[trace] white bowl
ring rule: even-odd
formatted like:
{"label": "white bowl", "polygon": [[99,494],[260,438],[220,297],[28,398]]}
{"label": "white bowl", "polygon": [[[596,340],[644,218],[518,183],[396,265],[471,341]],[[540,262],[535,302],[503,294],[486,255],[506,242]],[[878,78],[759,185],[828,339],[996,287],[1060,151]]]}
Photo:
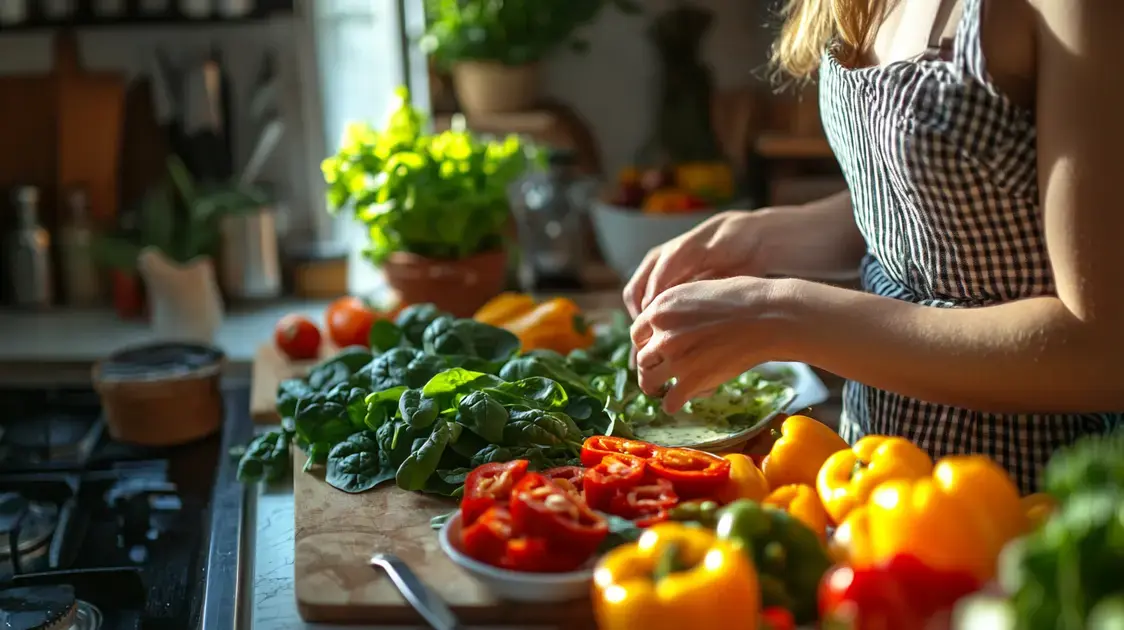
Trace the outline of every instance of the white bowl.
{"label": "white bowl", "polygon": [[591,568],[565,573],[538,573],[520,572],[494,567],[467,556],[461,549],[462,520],[459,512],[448,519],[439,533],[439,545],[453,562],[482,584],[490,592],[498,598],[511,601],[553,603],[570,601],[589,597],[593,572]]}
{"label": "white bowl", "polygon": [[607,264],[624,280],[629,279],[649,250],[688,231],[718,213],[718,209],[688,213],[662,214],[646,213],[639,210],[611,205],[596,199],[591,205],[591,218],[598,244]]}

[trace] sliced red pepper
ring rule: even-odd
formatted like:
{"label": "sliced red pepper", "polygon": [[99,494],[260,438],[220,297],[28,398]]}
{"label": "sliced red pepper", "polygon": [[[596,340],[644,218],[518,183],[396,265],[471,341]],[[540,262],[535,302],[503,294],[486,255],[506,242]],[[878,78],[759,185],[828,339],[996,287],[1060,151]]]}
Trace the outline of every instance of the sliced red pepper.
{"label": "sliced red pepper", "polygon": [[516,486],[512,492],[511,507],[512,520],[517,530],[525,535],[545,538],[549,545],[584,559],[594,552],[608,534],[608,524],[603,518],[591,510],[580,497],[557,486],[544,476],[537,473],[528,473]]}
{"label": "sliced red pepper", "polygon": [[622,453],[606,454],[595,466],[586,469],[583,480],[583,488],[586,503],[595,510],[610,511],[612,499],[620,492],[634,488],[644,480],[646,471],[646,461],[639,457]]}
{"label": "sliced red pepper", "polygon": [[588,560],[588,555],[579,555],[551,547],[545,538],[537,537],[519,537],[508,541],[503,562],[503,566],[512,570],[531,572],[565,572],[575,570]]}
{"label": "sliced red pepper", "polygon": [[509,462],[497,462],[481,465],[470,472],[466,477],[463,497],[460,505],[462,520],[462,526],[466,527],[472,524],[489,508],[498,504],[506,504],[510,497],[512,488],[526,474],[529,464],[528,460],[514,460]]}
{"label": "sliced red pepper", "polygon": [[631,488],[618,491],[611,499],[607,512],[627,519],[637,519],[655,514],[661,511],[665,511],[675,506],[678,502],[678,497],[674,490],[671,482],[661,478],[650,478]]}
{"label": "sliced red pepper", "polygon": [[462,548],[467,555],[482,562],[495,566],[502,566],[507,552],[507,545],[513,534],[513,527],[511,514],[505,507],[493,506],[485,511],[473,524],[466,526],[462,529]]}
{"label": "sliced red pepper", "polygon": [[642,528],[646,528],[665,521],[669,519],[669,511],[662,509],[657,512],[633,519],[633,524],[637,527]]}
{"label": "sliced red pepper", "polygon": [[795,619],[793,613],[783,607],[777,606],[772,606],[761,610],[762,630],[795,630]]}
{"label": "sliced red pepper", "polygon": [[730,475],[731,465],[729,461],[721,457],[701,451],[682,448],[666,448],[658,451],[648,462],[649,470],[655,475],[671,482],[680,498],[694,498],[714,496],[727,482]]}
{"label": "sliced red pepper", "polygon": [[663,447],[640,441],[608,436],[591,436],[585,440],[582,446],[580,456],[582,465],[589,468],[597,465],[605,455],[623,453],[646,459],[651,457]]}
{"label": "sliced red pepper", "polygon": [[977,578],[966,572],[941,570],[930,567],[914,556],[906,554],[898,554],[879,566],[899,583],[909,598],[908,603],[924,617],[928,618],[943,610],[951,609],[959,599],[980,589],[981,585]]}
{"label": "sliced red pepper", "polygon": [[542,474],[565,489],[581,494],[583,487],[583,477],[586,469],[580,466],[563,466],[545,470]]}
{"label": "sliced red pepper", "polygon": [[851,630],[890,630],[922,628],[925,618],[911,607],[903,586],[888,572],[878,567],[856,569],[846,566],[838,566],[828,571],[822,579],[819,590],[819,605],[821,621],[824,628],[847,628]]}

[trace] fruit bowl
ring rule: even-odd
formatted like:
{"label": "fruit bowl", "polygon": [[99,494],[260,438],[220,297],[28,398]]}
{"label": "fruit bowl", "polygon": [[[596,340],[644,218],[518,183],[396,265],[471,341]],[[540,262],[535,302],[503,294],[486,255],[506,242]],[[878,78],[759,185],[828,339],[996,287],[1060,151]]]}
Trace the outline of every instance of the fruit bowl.
{"label": "fruit bowl", "polygon": [[607,264],[625,281],[632,275],[650,249],[686,232],[718,213],[719,209],[710,208],[692,212],[658,213],[643,212],[637,209],[618,206],[596,199],[591,206],[591,218],[598,244]]}

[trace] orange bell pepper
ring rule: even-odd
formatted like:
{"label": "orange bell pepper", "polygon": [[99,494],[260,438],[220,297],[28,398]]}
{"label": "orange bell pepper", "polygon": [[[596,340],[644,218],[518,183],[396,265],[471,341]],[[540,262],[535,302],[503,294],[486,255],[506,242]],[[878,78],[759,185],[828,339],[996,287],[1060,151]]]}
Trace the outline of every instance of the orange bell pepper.
{"label": "orange bell pepper", "polygon": [[762,471],[755,465],[750,457],[740,453],[732,453],[723,456],[731,463],[730,475],[729,479],[720,491],[716,493],[715,499],[719,502],[725,504],[740,499],[748,499],[760,502],[769,494],[769,486]]}
{"label": "orange bell pepper", "polygon": [[772,505],[785,511],[819,535],[822,540],[826,537],[826,530],[828,523],[828,517],[815,490],[812,486],[804,484],[791,484],[774,489],[761,503],[768,505]]}
{"label": "orange bell pepper", "polygon": [[910,479],[928,476],[932,470],[932,462],[928,454],[904,438],[872,435],[861,438],[849,449],[834,453],[824,462],[817,476],[816,487],[822,502],[833,523],[842,523],[849,512],[859,505],[865,504],[876,487],[884,482],[896,479]]}
{"label": "orange bell pepper", "polygon": [[848,449],[848,445],[836,432],[826,425],[814,419],[805,416],[795,415],[785,419],[776,435],[778,439],[773,444],[769,453],[762,462],[762,468],[771,488],[778,488],[785,485],[796,484],[815,485],[818,472],[824,463],[833,453]]}
{"label": "orange bell pepper", "polygon": [[535,300],[529,295],[513,292],[504,292],[491,299],[472,315],[474,320],[494,326],[501,327],[506,323],[534,309],[536,305]]}
{"label": "orange bell pepper", "polygon": [[969,572],[983,583],[994,577],[1000,552],[1005,544],[1026,530],[1026,516],[1022,508],[1017,488],[1004,469],[983,456],[954,456],[940,460],[931,475],[920,478],[890,480],[875,489],[868,502],[870,542],[873,562],[885,561],[899,554],[912,555],[934,569]]}

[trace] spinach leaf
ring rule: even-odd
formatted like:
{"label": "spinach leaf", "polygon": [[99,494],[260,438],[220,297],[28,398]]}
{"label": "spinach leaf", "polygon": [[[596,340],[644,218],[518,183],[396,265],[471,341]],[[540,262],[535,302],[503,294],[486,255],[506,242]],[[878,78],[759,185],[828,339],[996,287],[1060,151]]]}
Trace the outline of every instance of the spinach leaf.
{"label": "spinach leaf", "polygon": [[314,367],[310,372],[307,379],[309,387],[315,391],[322,391],[346,382],[355,374],[372,361],[373,357],[369,350],[361,347],[350,347],[342,350],[337,354]]}
{"label": "spinach leaf", "polygon": [[365,398],[366,410],[363,423],[369,430],[375,431],[385,422],[397,412],[400,398],[407,389],[404,385],[393,388],[371,393]]}
{"label": "spinach leaf", "polygon": [[423,387],[428,381],[438,374],[453,366],[443,357],[418,351],[407,367],[407,386],[413,388]]}
{"label": "spinach leaf", "polygon": [[518,405],[541,408],[545,410],[559,410],[564,409],[568,401],[568,397],[561,385],[554,381],[543,377],[530,377],[513,382],[506,382],[484,390],[492,397],[506,405]]}
{"label": "spinach leaf", "polygon": [[637,541],[644,530],[631,521],[614,515],[598,512],[607,522],[609,530],[609,534],[602,542],[598,549],[598,553],[605,553],[615,547]]}
{"label": "spinach leaf", "polygon": [[243,453],[237,467],[237,477],[241,482],[274,481],[281,479],[291,468],[290,444],[292,439],[292,434],[284,430],[274,430],[263,434],[252,440]]}
{"label": "spinach leaf", "polygon": [[309,445],[307,456],[303,471],[308,473],[314,466],[325,464],[331,448],[329,444],[325,442],[317,442]]}
{"label": "spinach leaf", "polygon": [[369,490],[395,478],[395,471],[381,455],[375,436],[368,430],[355,434],[334,447],[328,455],[325,479],[332,486],[349,493],[357,493]]}
{"label": "spinach leaf", "polygon": [[471,430],[460,432],[456,439],[450,443],[449,448],[463,458],[470,459],[490,443]]}
{"label": "spinach leaf", "polygon": [[355,381],[370,391],[380,391],[408,385],[407,375],[410,362],[416,357],[416,350],[404,348],[395,348],[379,355],[359,372],[356,376]]}
{"label": "spinach leaf", "polygon": [[440,355],[462,355],[475,356],[488,361],[499,362],[508,360],[518,352],[520,345],[518,338],[509,331],[469,319],[457,319],[450,317],[439,317],[426,328],[422,340],[423,349],[428,353]]}
{"label": "spinach leaf", "polygon": [[417,440],[413,446],[410,454],[399,467],[395,479],[398,487],[410,491],[420,491],[426,488],[427,482],[437,469],[442,455],[448,443],[450,435],[448,424],[440,421],[435,426],[431,434],[423,440]]}
{"label": "spinach leaf", "polygon": [[502,441],[504,436],[504,428],[508,419],[508,413],[502,404],[484,391],[473,391],[466,395],[458,404],[457,421],[485,440],[492,443],[498,443]]}
{"label": "spinach leaf", "polygon": [[557,449],[544,448],[539,446],[502,446],[495,444],[489,444],[474,455],[469,464],[472,469],[484,464],[496,462],[507,462],[519,459],[528,460],[530,469],[538,471],[561,465],[569,465],[571,458],[570,453]]}
{"label": "spinach leaf", "polygon": [[357,431],[357,427],[352,421],[349,405],[353,403],[357,392],[362,396],[362,390],[353,390],[344,384],[330,390],[299,401],[294,416],[294,426],[296,433],[305,443],[310,445],[321,442],[331,445],[338,444]]}
{"label": "spinach leaf", "polygon": [[499,372],[499,376],[506,381],[513,382],[533,377],[543,377],[559,383],[569,396],[587,395],[599,397],[598,392],[579,375],[567,366],[565,358],[556,353],[548,351],[535,351],[534,353],[517,357],[507,362]]}
{"label": "spinach leaf", "polygon": [[413,428],[403,420],[395,418],[384,423],[375,433],[380,453],[387,463],[392,466],[395,470],[411,455],[414,442],[427,436],[432,431],[425,429],[419,430]]}
{"label": "spinach leaf", "polygon": [[424,397],[421,391],[417,389],[408,389],[401,396],[399,403],[399,413],[402,419],[413,428],[422,429],[430,427],[438,417],[439,411],[436,403],[431,399]]}
{"label": "spinach leaf", "polygon": [[437,402],[440,409],[444,410],[454,406],[457,398],[476,390],[500,385],[504,382],[497,377],[489,374],[467,370],[462,368],[453,368],[436,375],[426,383],[422,389],[422,393],[427,397],[433,399]]}
{"label": "spinach leaf", "polygon": [[404,337],[402,329],[392,322],[380,319],[375,321],[371,327],[369,335],[369,344],[372,350],[376,352],[383,353],[402,345]]}
{"label": "spinach leaf", "polygon": [[403,337],[407,342],[417,347],[421,347],[424,332],[432,322],[440,317],[448,317],[449,313],[439,310],[434,304],[427,303],[408,306],[399,313],[394,323],[401,329]]}
{"label": "spinach leaf", "polygon": [[566,414],[525,407],[512,407],[509,411],[509,419],[504,429],[503,443],[510,446],[526,446],[559,447],[578,452],[583,438],[580,430]]}
{"label": "spinach leaf", "polygon": [[281,418],[291,420],[295,413],[297,402],[301,399],[313,396],[316,392],[304,379],[288,379],[279,384],[277,396],[277,411]]}

